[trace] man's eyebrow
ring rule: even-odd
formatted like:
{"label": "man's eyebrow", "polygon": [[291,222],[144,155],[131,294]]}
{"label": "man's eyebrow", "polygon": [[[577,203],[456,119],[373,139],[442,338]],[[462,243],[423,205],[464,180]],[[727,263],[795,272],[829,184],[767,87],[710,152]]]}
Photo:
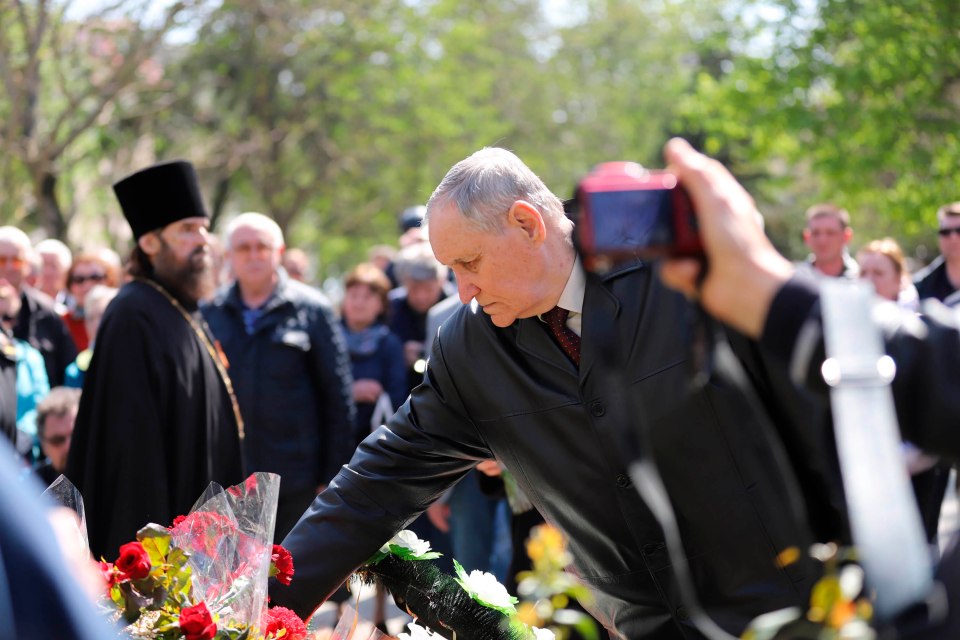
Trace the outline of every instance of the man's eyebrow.
{"label": "man's eyebrow", "polygon": [[480,252],[471,256],[473,257],[463,258],[458,258],[451,261],[451,265],[461,264],[462,265],[467,264],[476,260],[481,256]]}

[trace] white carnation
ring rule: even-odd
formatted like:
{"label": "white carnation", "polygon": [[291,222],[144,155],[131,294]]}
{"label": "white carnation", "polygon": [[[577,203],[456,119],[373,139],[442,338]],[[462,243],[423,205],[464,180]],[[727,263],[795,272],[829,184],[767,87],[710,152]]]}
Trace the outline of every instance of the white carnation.
{"label": "white carnation", "polygon": [[532,627],[533,635],[534,640],[555,640],[555,636],[554,632],[546,628],[542,628]]}
{"label": "white carnation", "polygon": [[443,636],[438,635],[427,628],[419,626],[414,622],[410,622],[407,626],[411,633],[401,633],[397,635],[398,640],[444,640]]}
{"label": "white carnation", "polygon": [[514,600],[506,589],[496,578],[492,573],[474,570],[464,577],[465,588],[474,598],[490,605],[515,611]]}
{"label": "white carnation", "polygon": [[415,533],[409,530],[403,530],[399,532],[381,548],[381,552],[389,552],[390,545],[395,545],[403,547],[409,550],[415,556],[421,556],[431,551],[431,546],[429,542],[419,539]]}

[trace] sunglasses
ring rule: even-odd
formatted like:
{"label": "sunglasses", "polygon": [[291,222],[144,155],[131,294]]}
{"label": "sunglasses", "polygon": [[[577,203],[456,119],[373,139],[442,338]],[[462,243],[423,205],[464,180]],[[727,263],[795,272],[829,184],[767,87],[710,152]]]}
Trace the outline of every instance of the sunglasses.
{"label": "sunglasses", "polygon": [[106,278],[106,274],[92,274],[88,275],[75,275],[70,278],[70,284],[82,284],[88,281],[96,283],[103,282]]}
{"label": "sunglasses", "polygon": [[71,439],[71,435],[58,435],[47,438],[44,438],[44,442],[51,446],[58,447],[63,445]]}
{"label": "sunglasses", "polygon": [[952,234],[960,234],[960,227],[954,227],[950,228],[940,228],[938,231],[938,235],[945,238]]}
{"label": "sunglasses", "polygon": [[16,256],[0,256],[0,268],[5,268],[9,266],[16,268],[21,268],[25,263],[24,258]]}

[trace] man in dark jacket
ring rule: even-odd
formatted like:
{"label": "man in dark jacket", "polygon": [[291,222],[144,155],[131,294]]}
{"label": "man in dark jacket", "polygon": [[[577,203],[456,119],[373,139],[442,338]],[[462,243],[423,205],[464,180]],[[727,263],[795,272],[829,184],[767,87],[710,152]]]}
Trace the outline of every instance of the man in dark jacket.
{"label": "man in dark jacket", "polygon": [[[822,401],[828,401],[828,389],[822,367],[825,357],[824,330],[820,307],[820,283],[796,276],[790,263],[778,253],[764,234],[752,199],[723,166],[694,151],[684,140],[674,140],[667,144],[666,158],[692,198],[710,268],[702,275],[702,262],[678,259],[665,262],[661,271],[665,283],[697,299],[712,316],[759,340],[762,349],[771,354],[781,369],[790,371],[794,380]],[[939,454],[954,464],[960,456],[960,313],[928,300],[921,315],[885,303],[872,315],[883,335],[885,350],[897,367],[890,385],[902,436],[929,452]],[[879,636],[931,640],[957,638],[960,630],[960,549],[955,531],[935,574],[945,591],[935,589],[930,600],[936,606],[911,608],[894,620],[880,620],[890,625]],[[940,215],[942,228],[956,228],[959,221]],[[893,554],[880,559],[896,565],[903,557]],[[940,236],[950,242],[959,236],[954,232]]]}
{"label": "man in dark jacket", "polygon": [[[690,391],[687,342],[682,332],[688,309],[682,297],[662,287],[650,266],[636,261],[599,279],[585,279],[571,241],[572,227],[558,198],[514,155],[502,149],[485,149],[452,167],[428,203],[429,235],[437,260],[455,270],[463,307],[442,327],[432,349],[425,379],[389,423],[370,436],[283,542],[297,559],[297,574],[289,587],[272,591],[275,602],[307,615],[358,565],[481,460],[495,458],[509,470],[537,509],[567,534],[577,573],[596,598],[588,607],[616,638],[699,638],[666,551],[664,531],[632,483],[624,453],[638,451],[636,434],[644,428],[670,494],[700,604],[726,630],[739,634],[754,616],[785,606],[804,606],[817,569],[803,561],[784,567],[776,555],[789,547],[805,548],[812,535],[784,506],[789,493],[763,437],[764,423],[736,389],[719,381]],[[604,346],[613,344],[615,366]]]}
{"label": "man in dark jacket", "polygon": [[62,385],[66,368],[77,356],[76,347],[67,327],[54,308],[54,301],[45,294],[26,285],[24,280],[29,270],[28,258],[32,248],[28,237],[19,229],[8,226],[0,228],[0,277],[6,280],[20,292],[22,303],[13,329],[14,337],[24,341],[40,351],[43,356],[48,378],[51,387]]}
{"label": "man in dark jacket", "polygon": [[408,393],[422,381],[426,354],[433,337],[426,334],[427,314],[431,307],[448,297],[447,286],[447,268],[438,263],[427,243],[421,242],[402,248],[394,263],[394,272],[401,285],[389,293],[390,308],[387,316],[390,330],[402,341],[407,368]]}
{"label": "man in dark jacket", "polygon": [[203,314],[225,352],[246,428],[245,455],[249,470],[273,472],[282,476],[275,539],[283,538],[317,494],[350,458],[354,444],[351,366],[340,327],[327,300],[318,290],[289,278],[280,265],[284,244],[281,230],[274,221],[259,213],[244,213],[232,220],[226,230],[226,257],[237,282],[220,290],[212,302],[203,306]]}
{"label": "man in dark jacket", "polygon": [[84,497],[91,549],[95,557],[116,558],[119,546],[133,540],[138,529],[151,522],[169,527],[176,516],[186,514],[212,481],[226,487],[243,480],[241,445],[243,433],[227,373],[197,309],[198,300],[210,293],[212,265],[208,242],[208,220],[193,166],[180,161],[151,166],[120,181],[113,187],[138,244],[130,258],[133,281],[123,286],[102,317],[94,353],[86,377],[65,473]]}
{"label": "man in dark jacket", "polygon": [[914,281],[920,299],[934,298],[942,302],[953,296],[960,287],[960,202],[954,202],[943,206],[937,211],[938,229],[938,242],[940,250],[940,256],[915,276]]}

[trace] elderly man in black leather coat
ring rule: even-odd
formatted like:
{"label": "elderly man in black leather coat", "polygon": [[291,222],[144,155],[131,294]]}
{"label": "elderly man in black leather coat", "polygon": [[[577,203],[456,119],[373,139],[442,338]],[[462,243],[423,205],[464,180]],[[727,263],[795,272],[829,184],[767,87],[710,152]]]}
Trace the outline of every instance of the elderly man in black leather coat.
{"label": "elderly man in black leather coat", "polygon": [[[780,551],[806,544],[817,534],[785,507],[792,494],[766,445],[764,417],[746,403],[740,390],[717,381],[690,391],[685,299],[662,286],[650,265],[635,261],[601,280],[585,279],[571,241],[572,223],[564,216],[561,203],[515,155],[500,149],[483,149],[453,167],[428,202],[429,237],[437,258],[455,271],[463,306],[442,328],[432,348],[426,378],[389,423],[370,435],[283,542],[296,559],[296,574],[291,586],[270,591],[274,601],[307,616],[362,562],[481,460],[495,458],[510,470],[539,511],[568,535],[577,574],[596,596],[589,608],[615,638],[698,638],[674,576],[661,528],[628,476],[629,458],[639,452],[638,430],[645,429],[674,506],[701,605],[723,628],[737,634],[759,613],[806,602],[818,569],[802,560],[786,567],[777,561]],[[579,366],[560,348],[541,318],[557,305],[571,313],[566,326],[580,336]],[[753,359],[750,371],[762,385],[777,382],[763,379],[762,359]],[[753,345],[735,338],[738,350],[749,362]],[[615,345],[617,365],[603,355],[603,345]],[[813,481],[828,482],[826,469],[813,469]],[[812,437],[810,460],[819,460]]]}

